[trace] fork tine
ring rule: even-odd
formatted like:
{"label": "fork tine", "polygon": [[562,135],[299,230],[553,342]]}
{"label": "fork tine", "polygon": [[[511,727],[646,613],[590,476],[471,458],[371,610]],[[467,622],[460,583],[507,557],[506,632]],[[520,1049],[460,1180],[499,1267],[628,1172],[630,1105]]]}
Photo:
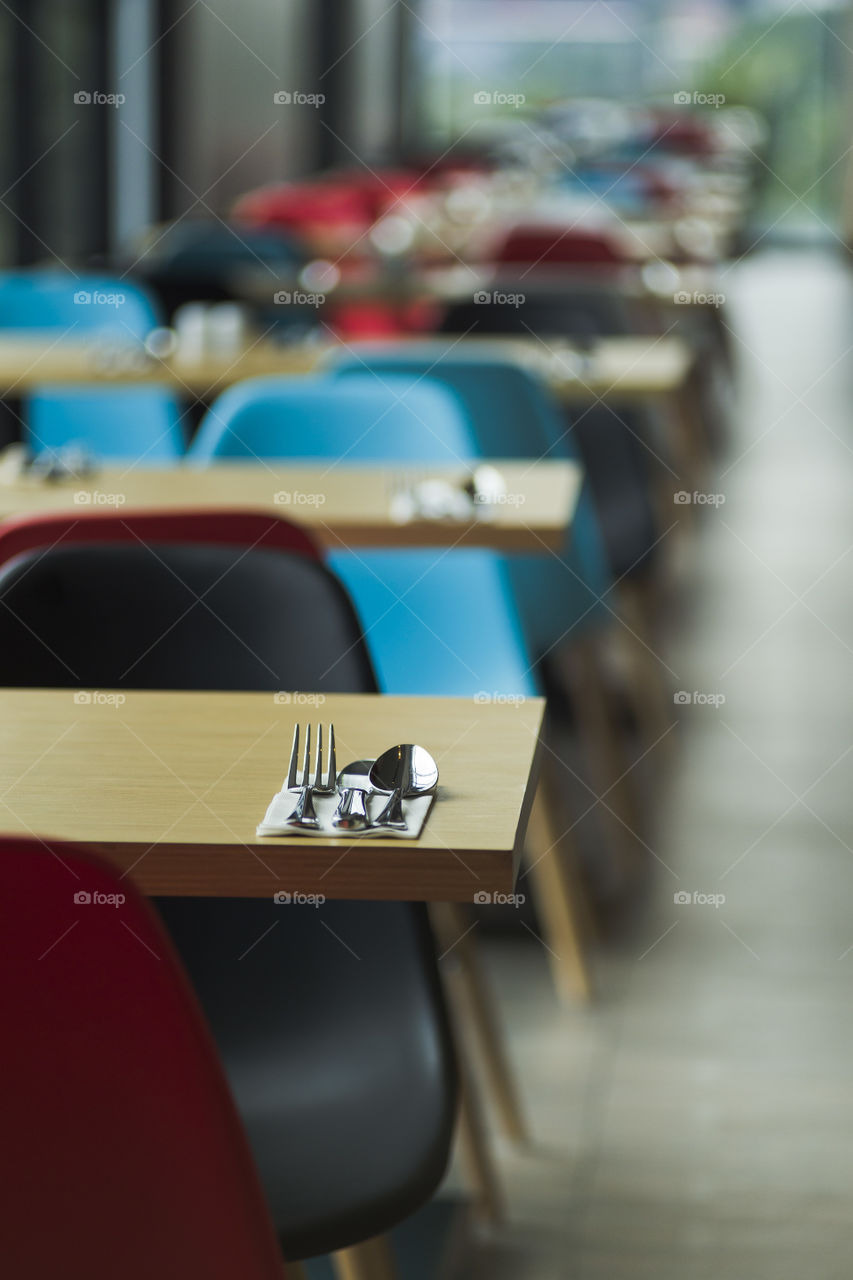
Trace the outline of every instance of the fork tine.
{"label": "fork tine", "polygon": [[310,756],[311,734],[311,726],[309,721],[305,728],[303,767],[301,778],[301,786],[305,787],[309,785],[310,781]]}
{"label": "fork tine", "polygon": [[286,785],[287,789],[292,789],[296,784],[296,780],[298,765],[299,735],[299,724],[297,722],[294,728],[294,733],[289,766]]}
{"label": "fork tine", "polygon": [[317,729],[317,742],[315,754],[314,787],[318,789],[322,787],[323,732],[322,726],[322,722],[318,722]]}
{"label": "fork tine", "polygon": [[336,755],[334,729],[334,725],[330,723],[328,727],[329,737],[329,759],[328,774],[326,784],[327,788],[334,790],[336,783],[337,774],[336,763]]}

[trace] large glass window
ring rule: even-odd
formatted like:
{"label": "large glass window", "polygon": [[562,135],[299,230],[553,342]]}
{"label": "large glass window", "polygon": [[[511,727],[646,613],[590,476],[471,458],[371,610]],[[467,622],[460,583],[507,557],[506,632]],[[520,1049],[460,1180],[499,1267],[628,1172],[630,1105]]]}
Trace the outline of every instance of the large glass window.
{"label": "large glass window", "polygon": [[536,112],[561,99],[592,97],[624,101],[674,101],[687,94],[692,109],[716,110],[707,99],[758,109],[769,122],[767,150],[762,152],[755,219],[759,229],[836,231],[841,192],[848,167],[849,119],[853,26],[847,4],[713,0],[665,0],[656,4],[617,0],[587,3],[582,0],[419,0],[411,6],[406,114],[409,146],[441,150],[455,142],[476,146],[513,129],[513,120],[534,119]]}

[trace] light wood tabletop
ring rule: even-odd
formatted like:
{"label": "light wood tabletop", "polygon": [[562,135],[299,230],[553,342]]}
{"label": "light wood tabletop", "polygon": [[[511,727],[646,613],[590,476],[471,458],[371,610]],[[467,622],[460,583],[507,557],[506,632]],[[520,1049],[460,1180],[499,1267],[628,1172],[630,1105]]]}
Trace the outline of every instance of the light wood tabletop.
{"label": "light wood tabletop", "polygon": [[503,486],[482,494],[483,501],[463,502],[458,513],[437,518],[409,514],[406,493],[430,480],[443,480],[457,489],[472,476],[464,467],[387,467],[332,464],[310,466],[294,463],[224,463],[203,467],[147,468],[133,465],[104,467],[85,479],[44,480],[27,473],[22,477],[5,479],[0,464],[0,519],[16,514],[179,509],[251,509],[289,518],[307,527],[325,547],[432,547],[478,546],[504,552],[542,553],[564,547],[583,481],[583,470],[573,462],[548,460],[516,462],[498,460],[487,465],[497,471]]}
{"label": "light wood tabletop", "polygon": [[[75,840],[107,855],[147,894],[264,897],[276,894],[323,894],[326,898],[474,901],[477,894],[511,893],[538,772],[539,740],[545,700],[500,701],[489,691],[471,699],[343,695],[133,692],[0,689],[0,829],[5,833]],[[335,723],[338,767],[401,742],[419,742],[433,754],[440,771],[439,790],[423,832],[417,840],[358,838],[256,837],[255,829],[286,773],[294,724],[319,721]],[[86,888],[69,879],[69,890]]]}
{"label": "light wood tabletop", "polygon": [[546,347],[544,343],[525,344],[525,352],[519,351],[519,359],[525,360],[545,378],[559,397],[566,402],[576,403],[601,398],[608,400],[624,399],[637,400],[671,395],[680,392],[687,383],[696,360],[688,343],[677,337],[661,337],[625,337],[600,339],[588,351],[580,352],[571,344],[553,339]]}
{"label": "light wood tabletop", "polygon": [[[311,341],[288,346],[263,339],[234,354],[208,355],[192,360],[177,355],[163,360],[147,357],[140,347],[109,348],[68,338],[62,340],[5,335],[0,336],[0,396],[23,395],[39,387],[62,385],[161,385],[185,395],[209,401],[231,384],[257,376],[300,376],[323,371],[351,349],[340,343]],[[617,337],[598,340],[588,352],[578,352],[570,343],[532,338],[495,336],[464,340],[532,366],[565,398],[604,397],[615,394],[639,397],[676,391],[683,382],[693,361],[689,346],[677,337]],[[400,339],[397,345],[426,342],[423,335]],[[457,349],[462,335],[450,335],[443,340]],[[357,351],[369,351],[370,344],[358,343]],[[388,348],[387,337],[376,344]]]}
{"label": "light wood tabletop", "polygon": [[355,343],[348,350],[354,361],[363,358],[368,365],[372,351],[401,354],[409,344],[417,348],[440,371],[442,358],[446,355],[450,361],[465,355],[493,357],[502,356],[531,370],[546,382],[561,400],[575,403],[593,399],[642,399],[666,396],[680,392],[687,383],[695,363],[695,356],[689,344],[678,336],[630,336],[598,339],[582,350],[567,340],[519,336],[485,335],[468,336],[460,333],[428,338],[400,338],[390,347],[387,338]]}

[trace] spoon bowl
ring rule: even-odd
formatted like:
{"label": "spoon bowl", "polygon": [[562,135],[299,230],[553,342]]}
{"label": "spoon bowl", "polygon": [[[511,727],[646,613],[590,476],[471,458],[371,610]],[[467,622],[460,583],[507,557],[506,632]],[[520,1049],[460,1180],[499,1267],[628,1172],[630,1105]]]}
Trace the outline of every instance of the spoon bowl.
{"label": "spoon bowl", "polygon": [[424,794],[434,789],[438,780],[438,768],[432,756],[422,747],[410,744],[403,744],[388,749],[374,761],[370,770],[370,779],[374,788],[381,791],[394,791],[399,789],[404,799]]}
{"label": "spoon bowl", "polygon": [[422,747],[412,744],[401,744],[387,750],[374,762],[369,774],[371,784],[377,790],[391,793],[389,801],[377,819],[375,825],[406,831],[407,825],[402,809],[402,798],[411,798],[430,793],[438,783],[438,768],[432,756]]}

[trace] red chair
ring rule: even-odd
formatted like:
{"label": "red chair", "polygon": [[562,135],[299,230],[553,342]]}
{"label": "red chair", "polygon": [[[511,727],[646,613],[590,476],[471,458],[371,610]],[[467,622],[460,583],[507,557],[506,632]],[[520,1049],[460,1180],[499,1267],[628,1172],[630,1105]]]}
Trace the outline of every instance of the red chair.
{"label": "red chair", "polygon": [[236,220],[257,227],[274,227],[306,232],[332,228],[368,228],[391,207],[422,186],[423,180],[416,171],[397,170],[373,171],[359,169],[325,173],[310,181],[272,184],[248,192],[237,201],[233,213]]}
{"label": "red chair", "polygon": [[255,227],[278,227],[302,232],[320,227],[368,227],[373,219],[372,203],[367,194],[359,190],[316,181],[311,183],[285,183],[269,185],[250,192],[240,198],[234,206],[233,213],[235,221],[249,224]]}
{"label": "red chair", "polygon": [[3,1027],[3,1193],[0,1199],[0,1250],[4,1274],[22,1280],[64,1277],[68,1280],[149,1280],[157,1276],[204,1277],[208,1280],[282,1280],[283,1264],[249,1149],[214,1048],[186,978],[152,909],[106,862],[71,844],[3,837],[0,841],[0,957],[0,1021]]}
{"label": "red chair", "polygon": [[623,266],[630,261],[611,237],[604,233],[553,226],[518,225],[512,228],[494,255],[495,261],[501,264],[587,266],[591,265],[612,267]]}
{"label": "red chair", "polygon": [[701,156],[709,156],[719,149],[718,140],[715,133],[714,123],[704,119],[700,113],[686,113],[682,111],[660,110],[655,113],[652,140],[655,151],[662,153]]}
{"label": "red chair", "polygon": [[14,516],[0,523],[0,564],[37,547],[48,547],[58,543],[76,543],[87,542],[203,543],[251,548],[262,547],[293,552],[317,560],[323,560],[318,546],[303,528],[285,519],[255,511],[205,510],[191,511],[172,511],[109,513],[96,512]]}

